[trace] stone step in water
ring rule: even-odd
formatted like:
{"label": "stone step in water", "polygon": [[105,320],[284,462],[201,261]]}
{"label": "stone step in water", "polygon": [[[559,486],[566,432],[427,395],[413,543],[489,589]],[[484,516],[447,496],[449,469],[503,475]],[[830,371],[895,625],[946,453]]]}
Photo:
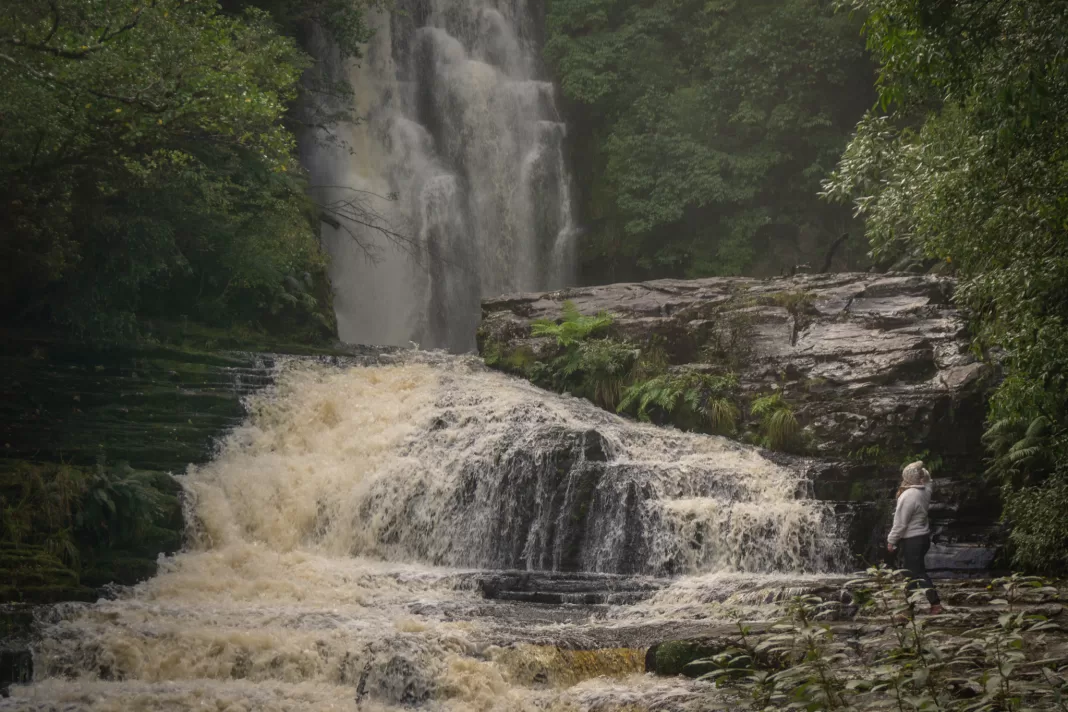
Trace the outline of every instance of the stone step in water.
{"label": "stone step in water", "polygon": [[531,603],[589,605],[609,604],[622,605],[635,603],[645,599],[670,584],[670,580],[646,577],[630,577],[607,574],[585,573],[508,571],[481,575],[477,579],[477,586],[485,599]]}

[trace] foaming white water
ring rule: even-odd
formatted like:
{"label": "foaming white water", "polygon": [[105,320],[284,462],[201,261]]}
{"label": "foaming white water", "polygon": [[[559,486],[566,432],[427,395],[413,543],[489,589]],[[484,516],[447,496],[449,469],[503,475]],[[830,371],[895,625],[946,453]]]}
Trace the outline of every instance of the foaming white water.
{"label": "foaming white water", "polygon": [[487,371],[473,359],[428,357],[422,362],[341,369],[290,363],[279,376],[278,386],[251,399],[249,421],[228,436],[214,462],[186,474],[191,550],[162,562],[159,575],[112,601],[53,608],[34,654],[36,682],[0,702],[0,710],[396,710],[412,707],[443,712],[555,712],[701,709],[711,690],[695,683],[641,678],[646,643],[602,631],[658,620],[702,618],[703,594],[685,594],[687,580],[707,588],[715,577],[685,579],[640,606],[579,613],[487,601],[479,594],[474,568],[565,569],[649,574],[820,569],[835,558],[834,518],[824,504],[798,497],[805,483],[801,474],[727,441],[630,423],[576,399],[547,394],[523,382]]}
{"label": "foaming white water", "polygon": [[232,435],[217,460],[187,476],[201,546],[218,546],[248,540],[282,552],[304,547],[330,555],[357,555],[451,566],[659,574],[731,569],[750,571],[823,570],[837,551],[833,514],[826,504],[798,497],[804,477],[730,441],[637,424],[609,415],[578,399],[549,395],[523,382],[478,368],[473,361],[458,359],[439,365],[417,364],[349,369],[296,368],[282,378],[278,391],[253,400],[251,420]]}
{"label": "foaming white water", "polygon": [[[556,288],[572,283],[576,232],[572,219],[569,176],[564,155],[565,126],[556,111],[553,86],[542,77],[537,39],[538,3],[483,0],[399,0],[391,13],[373,14],[376,33],[358,66],[333,67],[332,74],[353,84],[356,112],[367,119],[357,126],[339,129],[349,149],[331,144],[305,146],[304,158],[319,196],[329,202],[355,199],[382,214],[392,230],[404,237],[400,242],[357,220],[322,228],[331,254],[340,336],[352,343],[406,345],[409,340],[462,352],[473,347],[482,296]],[[394,201],[373,197],[395,195]]]}
{"label": "foaming white water", "polygon": [[840,595],[850,577],[827,574],[772,573],[758,575],[734,572],[715,572],[680,578],[617,615],[619,625],[633,625],[635,621],[658,622],[685,620],[771,620],[783,615],[786,605],[795,597],[805,595],[819,595],[826,600],[841,600]]}

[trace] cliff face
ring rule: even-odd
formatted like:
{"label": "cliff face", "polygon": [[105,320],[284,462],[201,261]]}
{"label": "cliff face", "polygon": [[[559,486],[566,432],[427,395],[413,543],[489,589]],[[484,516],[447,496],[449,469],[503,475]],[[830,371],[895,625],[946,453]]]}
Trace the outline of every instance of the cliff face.
{"label": "cliff face", "polygon": [[686,281],[672,280],[571,289],[541,294],[511,295],[484,301],[479,350],[504,355],[521,351],[534,359],[545,358],[556,348],[552,339],[531,337],[531,323],[538,319],[558,319],[567,300],[586,316],[604,312],[613,315],[612,337],[643,344],[655,335],[673,370],[735,372],[741,394],[750,398],[777,390],[789,401],[805,437],[804,455],[813,459],[816,495],[839,503],[850,516],[854,552],[860,560],[876,561],[900,465],[918,456],[935,465],[937,510],[932,509],[936,544],[931,562],[936,567],[965,569],[989,566],[998,512],[997,499],[981,485],[983,450],[980,440],[988,390],[994,381],[992,369],[972,355],[965,321],[952,305],[953,280],[944,277],[913,275],[832,274],[766,280],[719,278]]}

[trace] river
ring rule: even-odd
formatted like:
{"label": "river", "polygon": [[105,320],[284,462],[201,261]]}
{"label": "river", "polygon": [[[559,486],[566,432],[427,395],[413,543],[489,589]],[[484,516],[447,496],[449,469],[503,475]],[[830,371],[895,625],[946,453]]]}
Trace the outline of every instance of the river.
{"label": "river", "polygon": [[227,436],[213,462],[180,476],[186,491],[188,542],[185,552],[162,561],[157,577],[94,604],[62,604],[47,610],[34,655],[35,681],[0,702],[1,710],[270,710],[615,711],[709,709],[718,695],[708,683],[646,674],[646,651],[658,641],[699,635],[714,625],[770,616],[783,596],[834,581],[844,550],[831,506],[807,496],[807,481],[800,466],[773,463],[756,450],[717,437],[689,434],[620,419],[578,399],[553,394],[487,369],[475,358],[410,352],[382,355],[376,365],[329,366],[282,360],[275,386],[249,398],[249,419]]}

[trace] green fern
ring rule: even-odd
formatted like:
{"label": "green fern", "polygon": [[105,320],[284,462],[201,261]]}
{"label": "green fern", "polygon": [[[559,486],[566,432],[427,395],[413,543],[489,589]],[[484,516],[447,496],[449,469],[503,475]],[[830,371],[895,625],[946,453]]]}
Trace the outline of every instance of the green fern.
{"label": "green fern", "polygon": [[533,362],[528,371],[529,379],[538,385],[560,392],[569,392],[577,396],[584,397],[607,409],[613,409],[617,406],[639,353],[631,344],[611,339],[595,339],[589,341],[575,342],[549,363]]}
{"label": "green fern", "polygon": [[652,379],[661,374],[666,370],[669,364],[668,355],[663,345],[663,338],[655,334],[641,347],[639,356],[630,375],[631,381],[636,382]]}
{"label": "green fern", "polygon": [[81,558],[79,550],[72,536],[70,526],[50,533],[45,540],[44,546],[47,552],[75,570],[79,567]]}
{"label": "green fern", "polygon": [[983,435],[984,442],[993,455],[988,473],[1006,483],[1018,488],[1052,467],[1051,456],[1054,431],[1050,422],[1045,416],[1039,416],[1028,423],[1020,418],[1005,418],[993,423]]}
{"label": "green fern", "polygon": [[685,429],[707,429],[719,433],[734,432],[739,411],[730,398],[737,386],[737,380],[733,375],[719,376],[689,372],[662,374],[653,378],[633,384],[624,394],[618,408],[618,412],[632,412],[639,420],[648,421],[655,419],[668,420]]}
{"label": "green fern", "polygon": [[135,471],[124,463],[109,468],[99,464],[85,495],[83,508],[76,520],[77,525],[90,537],[109,545],[135,541],[162,512],[162,497],[160,492],[148,482],[149,473]]}
{"label": "green fern", "polygon": [[577,358],[569,361],[567,368],[571,375],[581,372],[582,376],[580,390],[581,394],[597,404],[607,409],[615,409],[621,400],[628,376],[633,364],[639,357],[639,351],[629,344],[608,339],[584,342],[577,350]]}
{"label": "green fern", "polygon": [[582,316],[573,302],[565,301],[563,307],[563,316],[559,323],[548,319],[539,319],[533,322],[531,332],[534,337],[549,337],[554,338],[559,346],[568,347],[586,340],[595,335],[604,333],[613,323],[613,317],[603,312],[595,316]]}
{"label": "green fern", "polygon": [[756,398],[750,406],[750,412],[755,416],[762,417],[768,415],[780,409],[789,407],[779,391],[776,391],[771,394]]}
{"label": "green fern", "polygon": [[765,435],[769,448],[777,450],[784,450],[790,448],[797,440],[800,433],[800,427],[792,411],[787,408],[780,408],[769,415],[765,422]]}

